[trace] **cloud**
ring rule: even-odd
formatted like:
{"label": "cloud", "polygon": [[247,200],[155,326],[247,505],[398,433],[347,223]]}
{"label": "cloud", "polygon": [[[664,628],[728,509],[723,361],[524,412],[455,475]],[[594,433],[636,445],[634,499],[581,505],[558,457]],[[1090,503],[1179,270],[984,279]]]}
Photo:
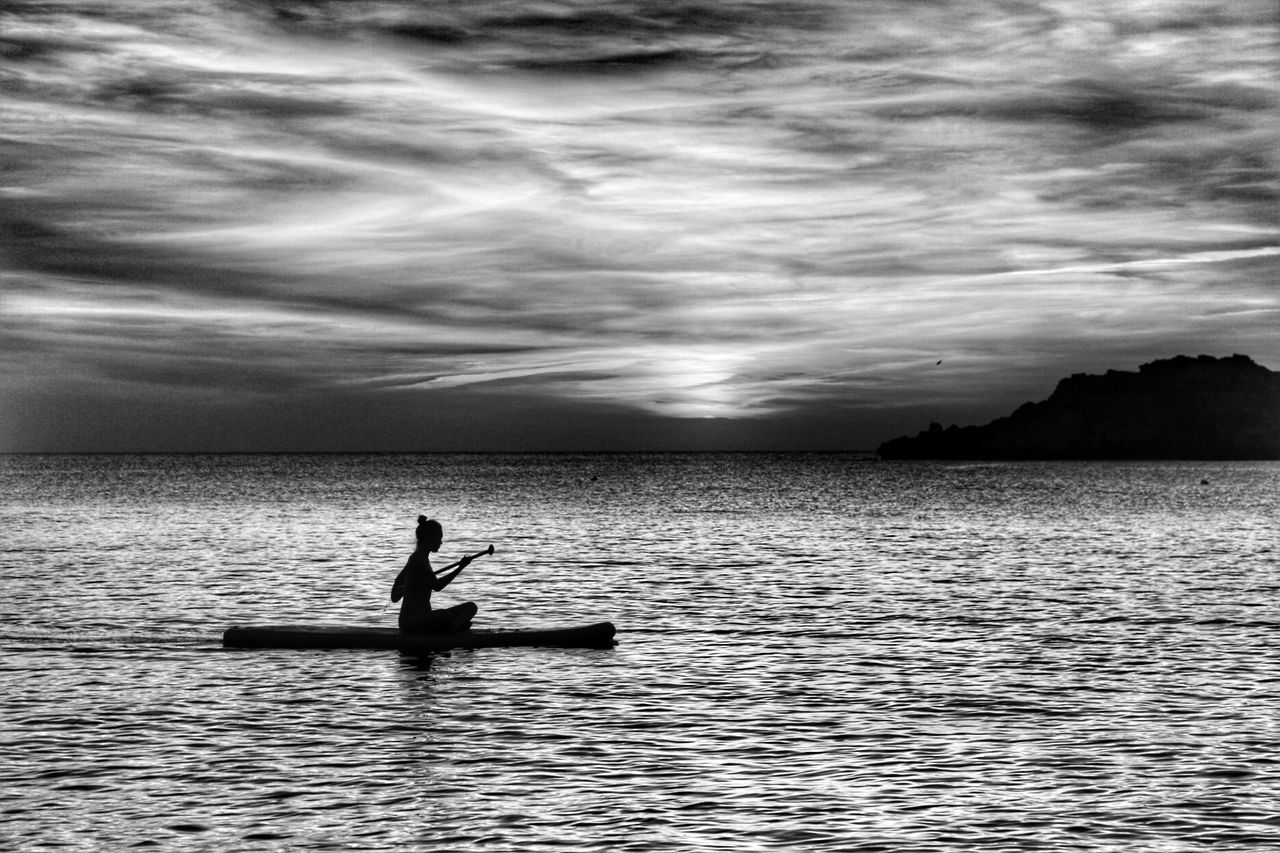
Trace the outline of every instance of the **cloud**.
{"label": "cloud", "polygon": [[543,399],[579,411],[661,418],[782,420],[949,406],[997,406],[1065,373],[1122,366],[1182,352],[1245,352],[1274,364],[1280,164],[1272,144],[1280,95],[1260,15],[1224,3],[1202,20],[1139,3],[1071,14],[1046,7],[976,11],[940,4],[860,3],[856,27],[837,4],[640,4],[511,15],[485,2],[446,12],[419,4],[281,4],[156,10],[145,4],[20,6],[7,31],[4,151],[12,166],[0,187],[5,279],[0,295],[1,381],[11,393],[50,389],[251,405],[273,400],[350,399]]}

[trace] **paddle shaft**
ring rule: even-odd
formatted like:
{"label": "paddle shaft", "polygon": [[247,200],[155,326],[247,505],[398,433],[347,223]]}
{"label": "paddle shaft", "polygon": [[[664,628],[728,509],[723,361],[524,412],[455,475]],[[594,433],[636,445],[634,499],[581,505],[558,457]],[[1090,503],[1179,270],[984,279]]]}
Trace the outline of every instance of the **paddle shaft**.
{"label": "paddle shaft", "polygon": [[[490,544],[487,549],[477,552],[466,559],[473,560],[484,555],[492,555],[494,552],[494,547]],[[460,560],[439,570],[433,570],[433,573],[438,576],[459,566],[463,562]]]}

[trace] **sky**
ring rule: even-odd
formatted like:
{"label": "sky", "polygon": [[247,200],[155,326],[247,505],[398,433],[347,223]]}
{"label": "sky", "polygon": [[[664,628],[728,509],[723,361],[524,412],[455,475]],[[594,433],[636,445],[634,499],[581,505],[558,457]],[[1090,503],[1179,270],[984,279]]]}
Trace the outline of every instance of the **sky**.
{"label": "sky", "polygon": [[0,451],[861,450],[938,423],[983,423],[1050,394],[1058,379],[1181,355],[1245,355],[1280,370],[1280,24],[1273,3],[1164,0],[1001,2],[502,2],[143,0],[15,1],[0,12]]}

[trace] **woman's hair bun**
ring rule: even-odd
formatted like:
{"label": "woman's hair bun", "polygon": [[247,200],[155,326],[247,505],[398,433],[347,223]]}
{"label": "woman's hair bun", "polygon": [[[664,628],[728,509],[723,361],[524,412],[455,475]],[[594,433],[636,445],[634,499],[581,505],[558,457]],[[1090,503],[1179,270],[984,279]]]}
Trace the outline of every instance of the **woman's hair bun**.
{"label": "woman's hair bun", "polygon": [[419,515],[417,519],[417,524],[422,525],[426,523],[428,519],[423,515]]}

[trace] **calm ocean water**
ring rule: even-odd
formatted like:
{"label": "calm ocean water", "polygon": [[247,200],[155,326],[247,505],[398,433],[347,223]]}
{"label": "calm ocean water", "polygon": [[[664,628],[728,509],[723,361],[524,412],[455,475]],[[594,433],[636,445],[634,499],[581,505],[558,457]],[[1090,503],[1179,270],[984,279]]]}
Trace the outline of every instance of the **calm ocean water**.
{"label": "calm ocean water", "polygon": [[[1280,845],[1280,573],[1277,566],[1280,466],[1275,463],[1031,464],[885,464],[854,455],[357,455],[347,456],[0,456],[0,844],[10,849],[116,849],[134,845],[186,849],[764,850],[1262,850]],[[485,649],[418,659],[394,653],[222,650],[219,633],[230,624],[285,622],[395,624],[385,591],[410,549],[416,514],[439,516],[447,529],[442,558],[494,545],[442,598],[480,603],[479,626],[513,626],[613,620],[621,632],[616,650]]]}

